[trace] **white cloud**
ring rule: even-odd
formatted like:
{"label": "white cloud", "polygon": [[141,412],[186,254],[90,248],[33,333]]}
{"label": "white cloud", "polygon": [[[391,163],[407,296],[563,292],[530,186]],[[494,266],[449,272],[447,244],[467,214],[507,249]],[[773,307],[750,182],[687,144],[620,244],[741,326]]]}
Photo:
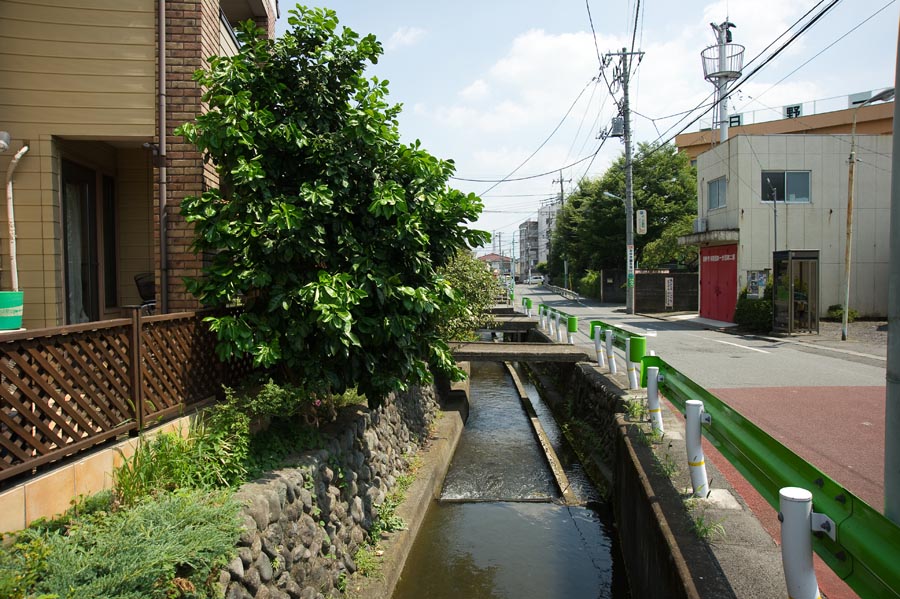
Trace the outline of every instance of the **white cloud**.
{"label": "white cloud", "polygon": [[[534,28],[515,38],[506,54],[495,62],[481,77],[457,93],[462,102],[439,106],[433,110],[433,117],[438,123],[455,128],[462,128],[474,133],[488,133],[495,134],[514,131],[528,126],[549,124],[548,132],[568,108],[575,96],[596,73],[597,66],[592,37],[583,32],[554,35]],[[478,109],[469,104],[476,101],[483,102]],[[494,102],[484,103],[490,97]]]}
{"label": "white cloud", "polygon": [[459,96],[465,100],[470,101],[476,101],[484,99],[490,95],[490,89],[487,83],[482,79],[478,79],[459,92]]}
{"label": "white cloud", "polygon": [[427,33],[424,29],[416,27],[410,27],[404,26],[396,30],[386,42],[385,47],[388,50],[395,50],[403,47],[415,45],[423,39]]}

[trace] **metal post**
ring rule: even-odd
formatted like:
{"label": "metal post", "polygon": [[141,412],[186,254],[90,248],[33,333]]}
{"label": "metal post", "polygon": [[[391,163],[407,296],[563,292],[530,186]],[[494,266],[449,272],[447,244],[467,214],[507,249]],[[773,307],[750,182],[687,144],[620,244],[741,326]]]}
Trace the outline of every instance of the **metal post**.
{"label": "metal post", "polygon": [[624,120],[625,172],[626,250],[626,269],[627,273],[626,290],[626,314],[634,314],[634,286],[635,282],[634,263],[633,196],[632,148],[629,99],[629,55],[627,48],[623,48],[622,53],[623,116]]}
{"label": "metal post", "polygon": [[846,223],[845,260],[845,274],[844,297],[842,316],[841,341],[847,341],[848,316],[850,296],[851,274],[852,230],[852,216],[854,197],[854,181],[856,157],[855,152],[855,136],[858,107],[853,110],[851,133],[851,144],[848,169],[848,195]]}
{"label": "metal post", "polygon": [[[726,90],[727,92],[728,78],[720,76],[717,81],[719,108],[720,132],[720,143],[727,143],[729,125]],[[725,72],[727,64],[726,52],[727,30],[726,24],[724,23],[718,27],[714,27],[717,32],[719,47],[719,68],[720,72]]]}
{"label": "metal post", "polygon": [[599,322],[591,322],[590,327],[590,333],[593,340],[597,358],[597,363],[599,367],[606,367],[605,352],[602,336],[602,330]]}
{"label": "metal post", "polygon": [[658,389],[659,377],[659,367],[647,367],[647,378],[648,408],[650,415],[652,429],[660,433],[664,432],[664,427],[661,412]]}
{"label": "metal post", "polygon": [[640,377],[638,371],[638,366],[646,353],[646,337],[640,336],[634,336],[628,338],[626,350],[630,388],[635,390],[640,388]]}
{"label": "metal post", "polygon": [[820,595],[813,563],[811,526],[812,506],[812,495],[808,490],[794,487],[780,488],[780,507],[779,518],[781,525],[782,560],[788,596],[794,599],[819,599]]}
{"label": "metal post", "polygon": [[697,497],[706,498],[709,493],[708,480],[705,465],[705,458],[702,446],[701,437],[703,402],[699,400],[687,400],[685,410],[685,438],[693,495]]}
{"label": "metal post", "polygon": [[142,432],[144,427],[144,405],[142,387],[142,329],[141,306],[133,306],[131,320],[131,334],[129,352],[129,389],[134,412],[137,433]]}
{"label": "metal post", "polygon": [[635,363],[631,359],[631,338],[625,338],[625,359],[627,375],[630,390],[635,390],[639,388],[639,385],[637,380]]}
{"label": "metal post", "polygon": [[567,340],[569,345],[574,345],[574,338],[577,331],[577,324],[578,320],[577,317],[569,316],[567,319]]}
{"label": "metal post", "polygon": [[617,374],[617,366],[615,358],[613,341],[614,339],[614,332],[610,330],[605,331],[606,341],[606,352],[608,360],[609,370],[609,374]]}
{"label": "metal post", "polygon": [[[886,374],[885,441],[885,471],[884,476],[885,516],[900,526],[900,435],[896,435],[900,427],[900,141],[898,135],[893,136],[891,199],[891,219],[888,316],[889,328],[888,336]],[[895,90],[900,84],[900,51],[898,51],[895,73]],[[894,122],[900,122],[900,110],[896,101],[894,107]]]}

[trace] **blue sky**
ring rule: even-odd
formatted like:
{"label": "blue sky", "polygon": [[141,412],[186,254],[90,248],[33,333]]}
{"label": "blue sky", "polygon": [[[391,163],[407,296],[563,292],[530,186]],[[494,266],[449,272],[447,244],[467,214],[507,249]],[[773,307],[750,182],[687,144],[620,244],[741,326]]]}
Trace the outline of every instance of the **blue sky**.
{"label": "blue sky", "polygon": [[[385,55],[368,73],[390,81],[391,100],[404,106],[399,125],[405,141],[419,139],[432,154],[456,161],[458,177],[481,179],[503,179],[537,148],[563,119],[563,123],[543,148],[516,173],[516,177],[551,171],[592,154],[600,143],[595,137],[617,112],[604,83],[591,83],[598,73],[598,61],[584,1],[541,2],[533,0],[457,0],[452,2],[333,0],[308,4],[335,9],[342,24],[362,34],[374,33],[385,46]],[[636,141],[654,141],[679,119],[657,118],[696,107],[712,92],[712,85],[703,79],[699,52],[715,42],[709,22],[733,21],[734,42],[746,45],[745,62],[751,59],[817,3],[811,0],[641,1],[636,46],[646,53],[631,86],[633,120]],[[847,94],[893,86],[900,2],[885,0],[844,0],[778,57],[747,82],[732,103],[732,112],[745,113],[745,121],[777,119],[783,105],[817,101],[816,111],[845,108]],[[559,193],[558,174],[499,185],[483,195],[486,211],[474,227],[502,232],[505,243],[521,221],[534,217],[541,202]],[[589,0],[600,54],[630,46],[636,3],[623,0]],[[584,162],[563,172],[567,194],[583,176],[600,176],[623,149],[619,140],[609,139],[592,164]],[[491,184],[454,181],[457,188],[482,194]],[[284,31],[291,2],[282,1],[277,33]],[[790,74],[809,59],[809,64]]]}

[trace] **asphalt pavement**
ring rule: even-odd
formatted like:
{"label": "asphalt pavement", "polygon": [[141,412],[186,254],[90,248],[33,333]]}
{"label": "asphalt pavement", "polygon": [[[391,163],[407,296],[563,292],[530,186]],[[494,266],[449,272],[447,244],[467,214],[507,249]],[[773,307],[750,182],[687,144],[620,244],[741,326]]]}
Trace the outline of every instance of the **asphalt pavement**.
{"label": "asphalt pavement", "polygon": [[[818,335],[777,336],[736,334],[732,324],[700,319],[694,314],[626,314],[623,306],[603,304],[587,299],[566,299],[539,286],[519,285],[515,297],[531,297],[535,307],[541,302],[580,318],[576,344],[594,348],[589,336],[589,321],[593,318],[648,336],[648,348],[741,413],[785,445],[881,512],[883,508],[883,461],[885,424],[886,330],[878,323],[854,323],[847,341],[840,341],[840,330],[832,323],[823,323]],[[722,456],[706,443],[708,459],[713,461],[777,542],[780,536],[775,512]],[[831,599],[857,596],[820,562],[817,568],[821,590]]]}

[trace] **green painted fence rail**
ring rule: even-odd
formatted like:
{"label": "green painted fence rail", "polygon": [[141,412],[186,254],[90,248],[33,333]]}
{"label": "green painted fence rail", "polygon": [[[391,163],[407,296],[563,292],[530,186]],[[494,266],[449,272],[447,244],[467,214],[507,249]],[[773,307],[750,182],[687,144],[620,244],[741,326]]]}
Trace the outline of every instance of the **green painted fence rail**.
{"label": "green painted fence rail", "polygon": [[813,533],[813,548],[833,571],[864,599],[900,597],[900,528],[888,519],[838,483],[798,456],[738,412],[657,356],[645,356],[641,361],[641,386],[647,386],[647,367],[658,367],[660,375],[659,391],[684,414],[686,400],[702,400],[705,410],[711,417],[711,423],[703,425],[703,434],[718,451],[744,476],[775,510],[779,510],[779,489],[786,487],[802,487],[812,492],[814,511],[826,515],[834,521],[836,529],[835,541],[822,532]]}

